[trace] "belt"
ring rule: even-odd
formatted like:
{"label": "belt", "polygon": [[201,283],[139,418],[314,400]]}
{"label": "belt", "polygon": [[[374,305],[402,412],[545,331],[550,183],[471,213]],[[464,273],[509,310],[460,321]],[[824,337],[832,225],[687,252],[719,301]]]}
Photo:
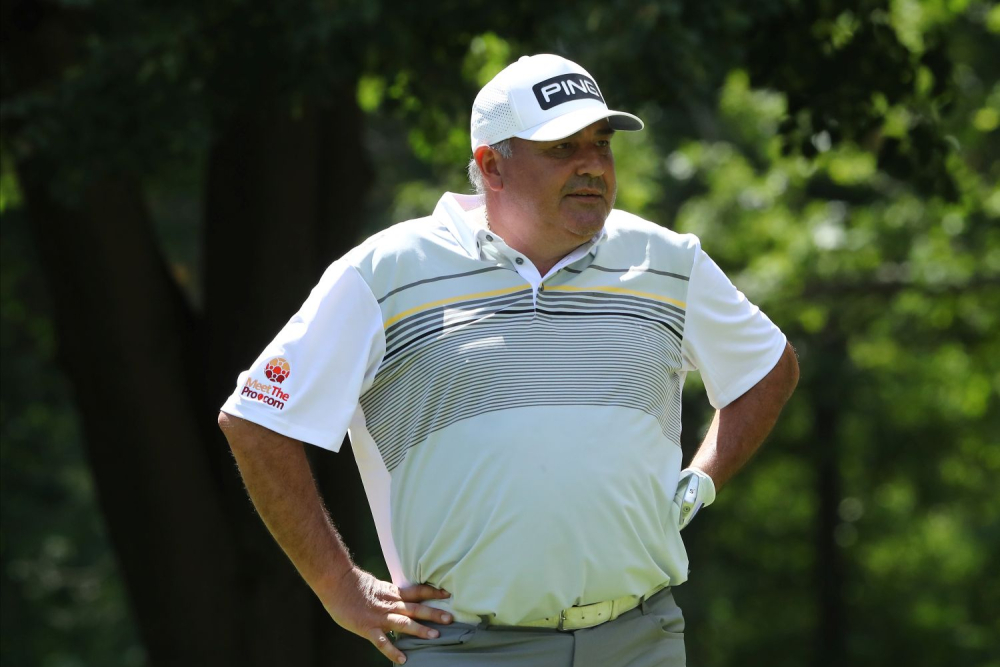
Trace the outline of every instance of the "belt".
{"label": "belt", "polygon": [[634,595],[625,596],[615,599],[586,605],[569,607],[552,616],[532,621],[518,623],[514,627],[546,628],[567,631],[590,628],[615,619],[638,606],[643,602],[668,586],[664,584],[654,588],[642,596]]}

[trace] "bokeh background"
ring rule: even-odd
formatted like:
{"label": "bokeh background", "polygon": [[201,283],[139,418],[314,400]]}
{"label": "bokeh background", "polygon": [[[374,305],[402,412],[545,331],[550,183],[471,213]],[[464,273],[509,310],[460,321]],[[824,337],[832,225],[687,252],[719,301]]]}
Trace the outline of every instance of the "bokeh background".
{"label": "bokeh background", "polygon": [[[246,498],[214,417],[238,374],[302,301],[326,265],[369,234],[394,222],[429,213],[442,190],[465,191],[469,107],[478,88],[520,54],[553,51],[579,61],[595,75],[612,107],[632,110],[647,120],[646,132],[616,136],[621,207],[682,232],[693,232],[739,286],[785,330],[801,355],[802,380],[775,433],[753,463],[685,533],[692,559],[692,579],[675,593],[687,616],[691,667],[1000,666],[1000,6],[979,0],[701,0],[579,0],[573,3],[364,0],[2,1],[0,244],[2,288],[2,540],[0,544],[0,662],[11,667],[230,665],[243,667],[383,664],[373,647],[335,627],[273,544]],[[385,572],[354,463],[346,453],[311,453],[332,514],[360,563],[377,574]],[[696,375],[685,395],[685,450],[689,457],[711,414]]]}

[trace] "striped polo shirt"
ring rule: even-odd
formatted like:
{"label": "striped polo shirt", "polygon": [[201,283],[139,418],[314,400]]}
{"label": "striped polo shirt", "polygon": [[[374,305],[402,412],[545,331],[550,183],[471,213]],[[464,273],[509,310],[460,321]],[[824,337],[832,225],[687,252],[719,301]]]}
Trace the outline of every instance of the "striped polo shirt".
{"label": "striped polo shirt", "polygon": [[677,234],[622,211],[611,212],[601,233],[562,259],[545,276],[481,222],[482,198],[445,193],[431,216],[398,224],[372,237],[329,267],[302,307],[239,380],[223,410],[293,438],[336,451],[348,430],[392,580],[399,585],[421,581],[450,590],[452,598],[431,603],[474,623],[484,614],[505,625],[547,617],[563,608],[643,593],[662,584],[678,585],[687,579],[688,559],[677,528],[678,507],[672,502],[681,466],[681,392],[686,372],[700,370],[712,405],[720,409],[754,385],[777,363],[786,342],[780,331],[737,290],[700,247],[697,237]]}

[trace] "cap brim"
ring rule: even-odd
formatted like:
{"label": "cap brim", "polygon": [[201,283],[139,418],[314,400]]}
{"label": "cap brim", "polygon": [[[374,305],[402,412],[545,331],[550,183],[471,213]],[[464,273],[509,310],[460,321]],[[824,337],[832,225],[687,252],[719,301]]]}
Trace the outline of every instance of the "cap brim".
{"label": "cap brim", "polygon": [[551,141],[565,138],[602,119],[608,119],[611,129],[625,131],[638,131],[643,129],[644,124],[638,117],[624,112],[609,110],[602,106],[592,106],[568,113],[515,134],[516,137],[533,141]]}

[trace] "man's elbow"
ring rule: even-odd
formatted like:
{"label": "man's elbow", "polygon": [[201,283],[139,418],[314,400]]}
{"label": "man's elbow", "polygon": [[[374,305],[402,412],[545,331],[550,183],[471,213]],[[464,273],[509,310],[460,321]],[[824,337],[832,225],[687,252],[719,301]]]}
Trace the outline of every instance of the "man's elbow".
{"label": "man's elbow", "polygon": [[267,450],[275,451],[284,448],[302,448],[302,442],[280,434],[250,420],[223,412],[218,415],[218,423],[235,455],[243,453]]}
{"label": "man's elbow", "polygon": [[233,417],[224,412],[220,412],[218,416],[217,421],[220,428],[224,433],[231,429],[233,425]]}
{"label": "man's elbow", "polygon": [[800,375],[799,366],[796,353],[790,342],[786,342],[786,346],[779,364],[782,370],[783,380],[786,390],[786,402],[790,397],[796,388]]}
{"label": "man's elbow", "polygon": [[217,419],[217,423],[227,439],[231,447],[235,445],[240,439],[238,435],[241,430],[244,430],[247,422],[243,419],[224,412],[220,412]]}

